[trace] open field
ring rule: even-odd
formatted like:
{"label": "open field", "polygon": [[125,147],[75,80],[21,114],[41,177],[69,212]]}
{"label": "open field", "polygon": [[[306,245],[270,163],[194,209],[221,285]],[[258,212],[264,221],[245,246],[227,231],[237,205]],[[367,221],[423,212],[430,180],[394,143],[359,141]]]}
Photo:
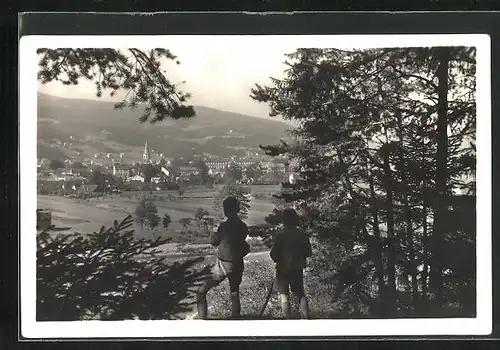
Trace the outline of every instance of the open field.
{"label": "open field", "polygon": [[[56,196],[37,195],[37,208],[52,211],[52,223],[58,227],[72,227],[68,232],[80,232],[84,233],[98,231],[101,226],[109,227],[114,220],[121,220],[134,211],[140,200],[142,193],[138,192],[132,192],[123,194],[94,198],[85,201]],[[168,200],[168,193],[176,198],[175,192],[154,192],[155,204],[161,217],[166,213],[170,215],[172,222],[167,231],[161,226],[152,231],[145,228],[141,230],[139,224],[134,227],[136,235],[143,238],[170,237],[176,242],[181,234],[182,227],[179,223],[180,219],[188,217],[193,218],[196,210],[200,207],[212,212],[213,200],[212,196],[216,192],[192,191],[187,191],[182,199],[174,198]],[[274,205],[270,198],[258,199],[252,198],[251,207],[247,221],[249,225],[263,223],[265,216],[272,212]],[[251,192],[277,192],[277,186],[256,186]]]}

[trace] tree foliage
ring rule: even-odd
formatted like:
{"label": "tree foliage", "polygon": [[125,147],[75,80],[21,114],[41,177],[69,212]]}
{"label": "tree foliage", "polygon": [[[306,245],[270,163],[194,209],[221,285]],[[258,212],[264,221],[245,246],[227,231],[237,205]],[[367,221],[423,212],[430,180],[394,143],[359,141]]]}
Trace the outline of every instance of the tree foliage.
{"label": "tree foliage", "polygon": [[193,164],[193,166],[197,168],[198,169],[200,173],[198,177],[199,177],[199,181],[201,185],[205,185],[205,184],[209,183],[210,179],[209,173],[209,169],[205,162],[202,160],[195,160]]}
{"label": "tree foliage", "polygon": [[189,226],[190,226],[192,222],[192,218],[186,217],[187,218],[183,218],[179,219],[179,223],[182,225],[183,229],[183,231],[186,231]]}
{"label": "tree foliage", "polygon": [[272,213],[266,216],[265,219],[266,222],[271,225],[277,225],[281,224],[282,220],[282,211],[276,208],[274,208]]}
{"label": "tree foliage", "polygon": [[188,312],[192,306],[185,300],[191,295],[191,291],[209,272],[205,269],[194,269],[201,259],[190,260],[182,263],[168,264],[156,248],[162,244],[166,243],[168,239],[147,240],[134,238],[134,232],[130,228],[133,223],[132,217],[128,216],[121,222],[116,221],[108,230],[103,227],[99,231],[86,235],[77,233],[53,236],[48,230],[37,235],[37,321],[116,320],[139,319],[174,319],[179,312]]}
{"label": "tree foliage", "polygon": [[65,167],[65,163],[63,161],[59,160],[51,160],[49,166],[50,169],[55,170],[60,169],[64,169]]}
{"label": "tree foliage", "polygon": [[[370,313],[385,316],[396,316],[402,313],[443,313],[452,307],[470,316],[470,305],[474,305],[473,290],[475,275],[470,267],[456,265],[450,255],[442,254],[444,247],[461,247],[470,257],[475,248],[475,232],[472,226],[458,228],[447,219],[458,209],[471,219],[475,216],[474,207],[464,203],[475,202],[475,49],[463,47],[372,49],[368,50],[300,49],[288,56],[288,68],[283,79],[273,79],[269,86],[256,85],[252,92],[252,99],[270,104],[271,116],[279,115],[299,126],[293,131],[294,142],[262,147],[270,156],[285,155],[296,162],[297,179],[294,184],[283,184],[280,199],[301,209],[308,221],[304,225],[318,241],[316,263],[326,272],[325,281],[336,284],[338,295],[369,307]],[[450,293],[464,296],[456,305],[449,301]]]}
{"label": "tree foliage", "polygon": [[162,61],[173,61],[180,64],[176,57],[169,50],[160,48],[144,51],[133,47],[125,51],[106,48],[89,49],[85,48],[66,48],[52,49],[44,48],[38,50],[39,60],[38,80],[43,84],[55,81],[67,85],[77,85],[84,79],[95,83],[97,97],[101,97],[106,91],[112,97],[120,92],[121,101],[115,104],[115,108],[135,108],[144,105],[140,119],[141,122],[149,121],[153,123],[169,118],[173,119],[190,118],[195,116],[194,107],[185,105],[190,95],[179,90],[179,86],[168,80],[162,67]]}
{"label": "tree foliage", "polygon": [[168,229],[168,228],[172,221],[171,222],[171,218],[169,214],[167,213],[165,213],[163,217],[162,222],[163,228]]}
{"label": "tree foliage", "polygon": [[96,185],[98,186],[96,190],[98,192],[104,192],[104,191],[106,187],[106,181],[108,177],[101,169],[97,168],[96,168],[92,170],[92,172],[89,181],[90,184]]}
{"label": "tree foliage", "polygon": [[147,212],[147,217],[148,227],[150,230],[154,230],[155,228],[159,226],[160,222],[160,216],[159,216],[157,208],[151,200],[149,203],[148,201]]}
{"label": "tree foliage", "polygon": [[151,164],[142,164],[140,167],[140,172],[143,176],[146,183],[150,183],[152,177],[158,176],[161,172],[159,168]]}
{"label": "tree foliage", "polygon": [[225,173],[225,177],[226,177],[228,181],[238,181],[242,179],[243,177],[243,169],[239,166],[235,164],[232,164],[228,166]]}
{"label": "tree foliage", "polygon": [[195,220],[200,221],[201,221],[205,218],[209,216],[210,214],[206,209],[199,207],[201,208],[197,208],[194,215]]}
{"label": "tree foliage", "polygon": [[157,208],[151,199],[143,198],[139,204],[136,208],[134,214],[135,218],[134,219],[141,227],[142,230],[145,224],[150,230],[154,230],[160,223],[160,217]]}
{"label": "tree foliage", "polygon": [[259,163],[254,163],[256,164],[252,164],[246,167],[244,171],[246,178],[255,180],[259,179],[264,175],[264,171],[261,167]]}
{"label": "tree foliage", "polygon": [[71,166],[72,169],[85,169],[86,167],[83,163],[79,161],[76,161],[72,163]]}

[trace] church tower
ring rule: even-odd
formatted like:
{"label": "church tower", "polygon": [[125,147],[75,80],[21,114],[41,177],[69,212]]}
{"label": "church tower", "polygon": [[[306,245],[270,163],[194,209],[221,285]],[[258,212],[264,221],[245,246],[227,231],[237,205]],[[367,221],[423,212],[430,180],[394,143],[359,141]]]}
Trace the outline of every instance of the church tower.
{"label": "church tower", "polygon": [[150,151],[149,148],[148,143],[146,140],[145,145],[143,157],[143,162],[144,164],[151,163]]}

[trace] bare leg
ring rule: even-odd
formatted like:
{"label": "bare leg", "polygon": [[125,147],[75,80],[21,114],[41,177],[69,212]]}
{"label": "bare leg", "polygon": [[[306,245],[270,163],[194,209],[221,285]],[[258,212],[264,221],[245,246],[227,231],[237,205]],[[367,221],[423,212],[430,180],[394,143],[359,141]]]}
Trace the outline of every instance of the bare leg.
{"label": "bare leg", "polygon": [[286,319],[290,319],[291,317],[291,308],[288,294],[280,293],[281,306],[283,311],[284,317]]}
{"label": "bare leg", "polygon": [[204,320],[207,318],[208,309],[206,297],[206,292],[200,291],[198,291],[197,296],[197,304],[198,318]]}
{"label": "bare leg", "polygon": [[232,318],[239,318],[241,315],[241,307],[239,290],[242,279],[243,269],[244,271],[244,265],[243,261],[240,262],[233,265],[234,270],[230,273],[228,277],[230,290],[231,308],[231,314]]}
{"label": "bare leg", "polygon": [[241,312],[241,307],[239,293],[238,291],[234,292],[231,292],[231,305],[232,317],[239,317]]}
{"label": "bare leg", "polygon": [[302,318],[309,319],[310,317],[310,315],[308,301],[307,297],[304,294],[300,299],[300,309]]}
{"label": "bare leg", "polygon": [[207,279],[199,289],[197,293],[197,305],[198,317],[203,320],[207,319],[208,308],[206,296],[209,290],[220,283],[218,281],[210,279],[208,281]]}

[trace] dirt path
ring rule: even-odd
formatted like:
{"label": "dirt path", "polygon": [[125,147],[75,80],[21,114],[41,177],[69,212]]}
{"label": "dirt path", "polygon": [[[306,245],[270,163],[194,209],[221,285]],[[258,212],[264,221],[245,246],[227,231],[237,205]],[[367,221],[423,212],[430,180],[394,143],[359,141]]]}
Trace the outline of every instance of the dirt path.
{"label": "dirt path", "polygon": [[[250,253],[244,259],[245,263],[264,261],[271,263],[273,263],[269,255],[269,251],[263,251]],[[190,311],[178,314],[181,319],[190,320],[197,318],[198,314],[196,310],[196,304],[192,304],[192,310]],[[211,263],[215,262],[215,256],[211,255],[206,257],[203,263]],[[193,295],[189,298],[184,300],[183,302],[195,302],[195,296]],[[243,275],[243,279],[242,283],[245,283],[245,275]],[[209,305],[209,307],[209,313],[211,310]]]}

